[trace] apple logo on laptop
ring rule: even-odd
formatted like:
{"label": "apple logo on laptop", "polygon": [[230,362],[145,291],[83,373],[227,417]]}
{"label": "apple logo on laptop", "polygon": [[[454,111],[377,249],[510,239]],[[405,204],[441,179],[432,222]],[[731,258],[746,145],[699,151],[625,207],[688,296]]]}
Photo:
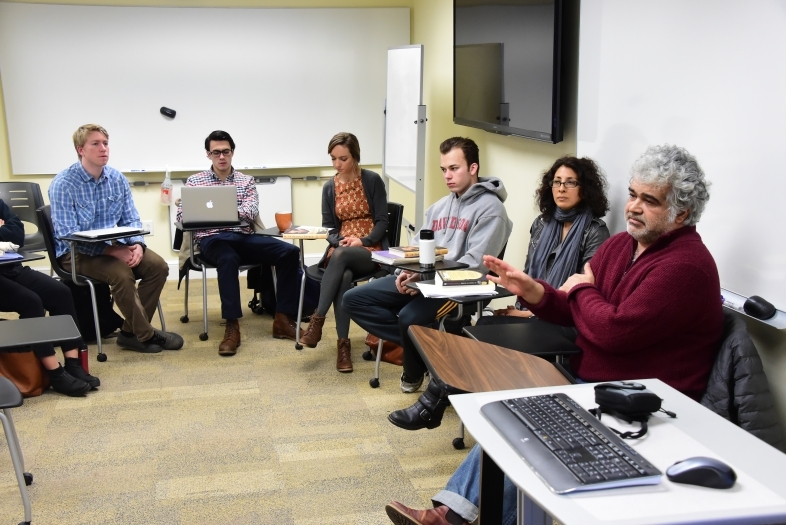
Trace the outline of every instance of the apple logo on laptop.
{"label": "apple logo on laptop", "polygon": [[213,208],[213,204],[212,200],[208,200],[210,201],[207,201],[206,206],[207,208],[211,209]]}

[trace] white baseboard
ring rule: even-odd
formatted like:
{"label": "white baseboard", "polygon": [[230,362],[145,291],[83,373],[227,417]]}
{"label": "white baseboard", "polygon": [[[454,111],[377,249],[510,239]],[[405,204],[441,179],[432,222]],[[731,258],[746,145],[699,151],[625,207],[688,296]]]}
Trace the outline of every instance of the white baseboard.
{"label": "white baseboard", "polygon": [[[167,263],[169,267],[169,271],[168,280],[178,280],[179,274],[179,263],[177,259],[172,260],[168,260]],[[322,253],[317,254],[306,254],[304,258],[305,264],[308,266],[318,263],[321,259]],[[29,265],[33,269],[48,274],[50,273],[50,269],[49,265]],[[207,274],[208,278],[217,278],[216,269],[208,269]],[[200,272],[192,271],[192,274],[199,276]]]}

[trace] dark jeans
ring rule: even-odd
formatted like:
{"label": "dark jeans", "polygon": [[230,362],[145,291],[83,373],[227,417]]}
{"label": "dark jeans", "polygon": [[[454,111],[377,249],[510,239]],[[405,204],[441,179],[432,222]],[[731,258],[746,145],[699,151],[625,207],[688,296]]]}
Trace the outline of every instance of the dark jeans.
{"label": "dark jeans", "polygon": [[400,294],[395,285],[396,276],[388,276],[351,289],[344,295],[343,306],[353,320],[365,330],[380,338],[397,343],[403,347],[403,371],[409,379],[415,380],[425,375],[426,367],[407,332],[409,325],[429,325],[455,308],[457,304],[445,299],[432,299],[417,295]]}
{"label": "dark jeans", "polygon": [[297,316],[302,271],[300,267],[298,247],[269,236],[243,234],[234,232],[222,232],[199,240],[202,254],[205,261],[216,267],[222,308],[222,319],[238,319],[242,317],[239,276],[239,266],[246,264],[262,264],[276,267],[277,313],[283,313],[294,318]]}
{"label": "dark jeans", "polygon": [[[5,274],[0,274],[0,311],[18,313],[21,319],[30,318],[44,317],[47,311],[52,315],[70,315],[78,327],[78,321],[70,290],[67,286],[43,273],[25,267],[18,272],[9,272]],[[33,350],[39,358],[51,356],[55,354],[54,348],[50,343],[33,346]],[[64,352],[73,348],[61,347]],[[77,346],[84,347],[84,343],[80,342]]]}

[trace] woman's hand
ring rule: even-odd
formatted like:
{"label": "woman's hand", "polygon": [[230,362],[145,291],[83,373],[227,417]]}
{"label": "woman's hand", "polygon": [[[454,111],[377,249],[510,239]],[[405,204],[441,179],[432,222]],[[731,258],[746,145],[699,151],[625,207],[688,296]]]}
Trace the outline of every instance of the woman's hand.
{"label": "woman's hand", "polygon": [[339,246],[344,247],[362,247],[363,245],[362,241],[358,238],[354,237],[345,237],[339,242]]}
{"label": "woman's hand", "polygon": [[493,256],[485,255],[483,258],[483,264],[491,271],[497,274],[498,278],[488,274],[488,279],[497,284],[504,287],[509,291],[521,297],[527,302],[531,304],[535,304],[541,301],[545,292],[544,287],[539,283],[523,272],[515,268],[511,265]]}

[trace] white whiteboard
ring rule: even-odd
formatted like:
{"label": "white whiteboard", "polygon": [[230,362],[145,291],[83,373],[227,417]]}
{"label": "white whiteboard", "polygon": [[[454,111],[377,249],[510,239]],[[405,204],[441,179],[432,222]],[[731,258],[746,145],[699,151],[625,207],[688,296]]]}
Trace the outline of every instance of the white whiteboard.
{"label": "white whiteboard", "polygon": [[417,190],[416,172],[417,164],[418,129],[418,106],[422,104],[423,62],[423,45],[413,45],[390,49],[387,54],[387,74],[385,134],[385,159],[384,174],[413,191]]}
{"label": "white whiteboard", "polygon": [[718,264],[722,286],[746,296],[761,295],[782,310],[786,308],[786,236],[782,224],[784,182],[782,153],[786,138],[786,3],[782,0],[650,0],[644,3],[627,0],[582,0],[581,19],[577,154],[595,158],[610,178],[612,208],[606,219],[614,232],[624,229],[622,214],[631,164],[650,145],[667,143],[680,145],[695,155],[712,184],[709,202],[697,228]]}
{"label": "white whiteboard", "polygon": [[[0,3],[0,65],[13,171],[17,174],[50,174],[60,171],[77,160],[70,136],[82,123],[95,122],[107,127],[111,140],[110,164],[118,169],[162,171],[167,163],[171,168],[198,171],[209,166],[203,147],[205,137],[216,128],[228,131],[236,141],[238,167],[286,167],[328,165],[327,143],[335,133],[346,130],[359,136],[365,164],[381,164],[387,48],[410,44],[409,8],[313,9],[228,9],[82,6]],[[163,105],[178,111],[173,121],[158,112]]]}

